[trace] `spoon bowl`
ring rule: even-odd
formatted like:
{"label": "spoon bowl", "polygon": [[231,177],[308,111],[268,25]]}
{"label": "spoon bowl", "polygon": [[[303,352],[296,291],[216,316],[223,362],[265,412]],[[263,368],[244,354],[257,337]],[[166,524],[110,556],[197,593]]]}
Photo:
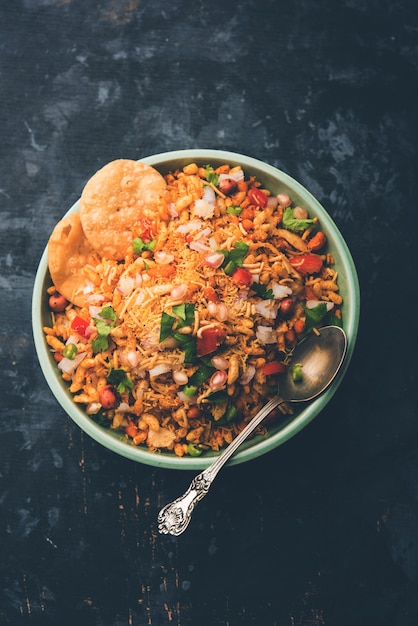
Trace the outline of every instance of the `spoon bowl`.
{"label": "spoon bowl", "polygon": [[294,377],[289,367],[279,386],[279,394],[268,401],[224,451],[215,460],[209,467],[195,477],[184,494],[162,508],[158,516],[158,527],[160,533],[175,535],[181,534],[190,522],[192,512],[195,506],[207,493],[213,481],[220,470],[235,452],[241,444],[272,411],[284,402],[298,403],[311,401],[325,391],[336,377],[340,369],[347,351],[347,338],[343,329],[336,326],[327,326],[314,333],[309,334],[295,347],[292,357],[292,365],[299,366],[300,376]]}
{"label": "spoon bowl", "polygon": [[301,376],[300,380],[294,380],[289,370],[279,383],[279,396],[289,402],[306,402],[314,399],[330,385],[338,373],[346,353],[347,345],[346,333],[341,328],[334,326],[328,326],[320,329],[319,336],[313,333],[306,336],[296,347],[292,356],[292,364],[300,366]]}

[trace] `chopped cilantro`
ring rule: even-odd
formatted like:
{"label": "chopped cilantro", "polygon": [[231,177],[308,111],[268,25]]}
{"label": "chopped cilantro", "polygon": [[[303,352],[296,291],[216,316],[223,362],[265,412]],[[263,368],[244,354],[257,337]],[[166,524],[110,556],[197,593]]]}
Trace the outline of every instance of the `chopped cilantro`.
{"label": "chopped cilantro", "polygon": [[218,179],[219,179],[218,175],[211,165],[206,165],[205,169],[205,173],[206,179],[208,182],[214,184],[216,187],[218,184]]}
{"label": "chopped cilantro", "polygon": [[273,289],[267,289],[265,285],[260,283],[254,282],[251,285],[250,289],[253,291],[264,300],[269,299],[274,299]]}
{"label": "chopped cilantro", "polygon": [[110,305],[102,309],[98,317],[93,319],[97,328],[98,336],[92,343],[93,354],[104,351],[108,349],[108,336],[111,330],[115,325],[117,316],[114,310]]}
{"label": "chopped cilantro", "polygon": [[235,270],[243,265],[243,261],[247,253],[249,248],[248,244],[244,243],[245,242],[238,240],[240,241],[235,242],[234,247],[230,250],[224,250],[222,249],[217,251],[224,255],[224,260],[221,266],[224,270],[227,275],[232,275]]}
{"label": "chopped cilantro", "polygon": [[120,393],[129,392],[133,387],[133,383],[129,377],[128,377],[126,372],[122,369],[110,369],[107,379],[108,383],[114,385]]}
{"label": "chopped cilantro", "polygon": [[155,247],[156,243],[156,239],[153,240],[149,242],[145,242],[139,237],[133,239],[133,245],[134,253],[136,254],[140,254],[144,251],[153,251]]}
{"label": "chopped cilantro", "polygon": [[315,327],[320,326],[323,320],[327,313],[327,307],[325,302],[319,302],[315,307],[311,308],[304,306],[305,316],[306,316],[305,325],[305,331],[309,332]]}
{"label": "chopped cilantro", "polygon": [[162,342],[171,335],[172,329],[176,318],[163,311],[161,316],[160,333],[159,341]]}
{"label": "chopped cilantro", "polygon": [[232,206],[228,206],[226,210],[227,213],[230,214],[238,216],[240,215],[242,211],[242,207],[240,206],[234,206],[230,205]]}
{"label": "chopped cilantro", "polygon": [[298,219],[293,217],[293,209],[290,207],[286,207],[283,213],[282,223],[284,228],[293,231],[302,231],[306,229],[314,224],[314,219]]}

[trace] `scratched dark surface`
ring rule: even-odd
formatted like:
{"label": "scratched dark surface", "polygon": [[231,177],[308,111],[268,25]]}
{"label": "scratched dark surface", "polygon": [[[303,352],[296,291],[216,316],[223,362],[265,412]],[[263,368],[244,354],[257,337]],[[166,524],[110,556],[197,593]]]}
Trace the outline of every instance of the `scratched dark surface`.
{"label": "scratched dark surface", "polygon": [[[1,0],[0,17],[0,367],[0,626],[164,626],[416,626],[418,622],[418,450],[417,371],[415,354],[417,273],[417,162],[418,12],[416,0],[297,0],[243,0],[239,2],[192,0]],[[194,473],[154,469],[116,456],[83,434],[57,405],[38,367],[31,332],[30,305],[36,267],[52,227],[79,196],[85,182],[95,170],[114,158],[138,158],[161,151],[200,147],[229,149],[262,159],[288,172],[312,191],[332,215],[350,247],[358,269],[362,293],[361,323],[356,351],[347,376],[327,409],[297,437],[260,459],[225,470],[195,512],[190,528],[179,538],[158,535],[156,517],[161,506],[184,491]]]}

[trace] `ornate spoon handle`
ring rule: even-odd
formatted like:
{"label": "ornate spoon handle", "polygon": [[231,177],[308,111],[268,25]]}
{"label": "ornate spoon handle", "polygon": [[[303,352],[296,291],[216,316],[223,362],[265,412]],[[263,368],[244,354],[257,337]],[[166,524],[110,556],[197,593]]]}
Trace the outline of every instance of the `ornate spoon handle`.
{"label": "ornate spoon handle", "polygon": [[230,444],[215,460],[210,466],[194,478],[186,492],[181,496],[172,502],[164,506],[159,513],[158,518],[158,526],[159,532],[164,534],[179,535],[185,530],[191,520],[191,516],[196,504],[207,494],[212,483],[219,471],[234,453],[241,444],[254,430],[272,410],[285,401],[276,396],[267,403],[255,416]]}

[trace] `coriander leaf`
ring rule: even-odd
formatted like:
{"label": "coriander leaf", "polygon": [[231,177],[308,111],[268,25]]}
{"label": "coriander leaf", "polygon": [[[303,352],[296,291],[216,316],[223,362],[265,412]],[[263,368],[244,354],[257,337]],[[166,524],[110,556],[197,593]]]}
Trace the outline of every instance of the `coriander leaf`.
{"label": "coriander leaf", "polygon": [[269,299],[274,299],[273,289],[267,289],[265,285],[260,283],[252,282],[250,288],[253,291],[264,300]]}
{"label": "coriander leaf", "polygon": [[92,343],[92,348],[94,353],[102,352],[108,349],[108,336],[111,330],[115,325],[117,317],[116,313],[110,305],[102,309],[97,318],[93,318],[95,323],[98,334],[98,336]]}
{"label": "coriander leaf", "polygon": [[244,258],[248,252],[249,246],[241,240],[235,242],[234,247],[230,250],[225,250],[221,249],[217,251],[224,255],[224,260],[221,266],[228,275],[232,275],[237,267],[242,267]]}
{"label": "coriander leaf", "polygon": [[172,329],[176,318],[163,311],[162,313],[160,327],[160,333],[159,342],[161,342],[171,335]]}
{"label": "coriander leaf", "polygon": [[194,337],[190,335],[186,335],[176,332],[172,334],[174,338],[178,343],[180,347],[184,352],[184,359],[186,363],[192,363],[196,362],[197,358],[196,347],[196,341]]}
{"label": "coriander leaf", "polygon": [[120,393],[123,393],[129,391],[133,388],[133,383],[127,375],[124,369],[111,369],[107,377],[107,382],[115,386]]}
{"label": "coriander leaf", "polygon": [[306,318],[305,323],[305,331],[309,332],[315,327],[319,326],[327,313],[327,307],[325,302],[319,302],[315,307],[311,308],[304,307],[305,314]]}
{"label": "coriander leaf", "polygon": [[99,335],[92,343],[92,349],[94,354],[107,350],[109,346],[107,336],[101,335]]}
{"label": "coriander leaf", "polygon": [[188,385],[192,385],[198,387],[201,385],[214,373],[215,369],[213,366],[201,365],[188,380]]}
{"label": "coriander leaf", "polygon": [[214,184],[216,187],[218,184],[218,179],[219,179],[218,175],[215,171],[211,165],[206,165],[205,170],[205,174],[206,180],[210,183]]}
{"label": "coriander leaf", "polygon": [[291,207],[286,207],[283,213],[282,222],[284,228],[289,230],[296,231],[302,231],[306,229],[314,224],[314,219],[298,219],[293,217],[293,211]]}
{"label": "coriander leaf", "polygon": [[135,238],[134,238],[132,243],[133,245],[134,253],[137,254],[141,254],[141,252],[146,250],[149,251],[153,251],[155,247],[156,243],[156,239],[153,240],[149,242],[145,242],[139,237]]}
{"label": "coriander leaf", "polygon": [[240,215],[242,211],[242,207],[240,206],[233,206],[231,205],[227,207],[226,212],[229,214],[235,215],[239,216]]}

